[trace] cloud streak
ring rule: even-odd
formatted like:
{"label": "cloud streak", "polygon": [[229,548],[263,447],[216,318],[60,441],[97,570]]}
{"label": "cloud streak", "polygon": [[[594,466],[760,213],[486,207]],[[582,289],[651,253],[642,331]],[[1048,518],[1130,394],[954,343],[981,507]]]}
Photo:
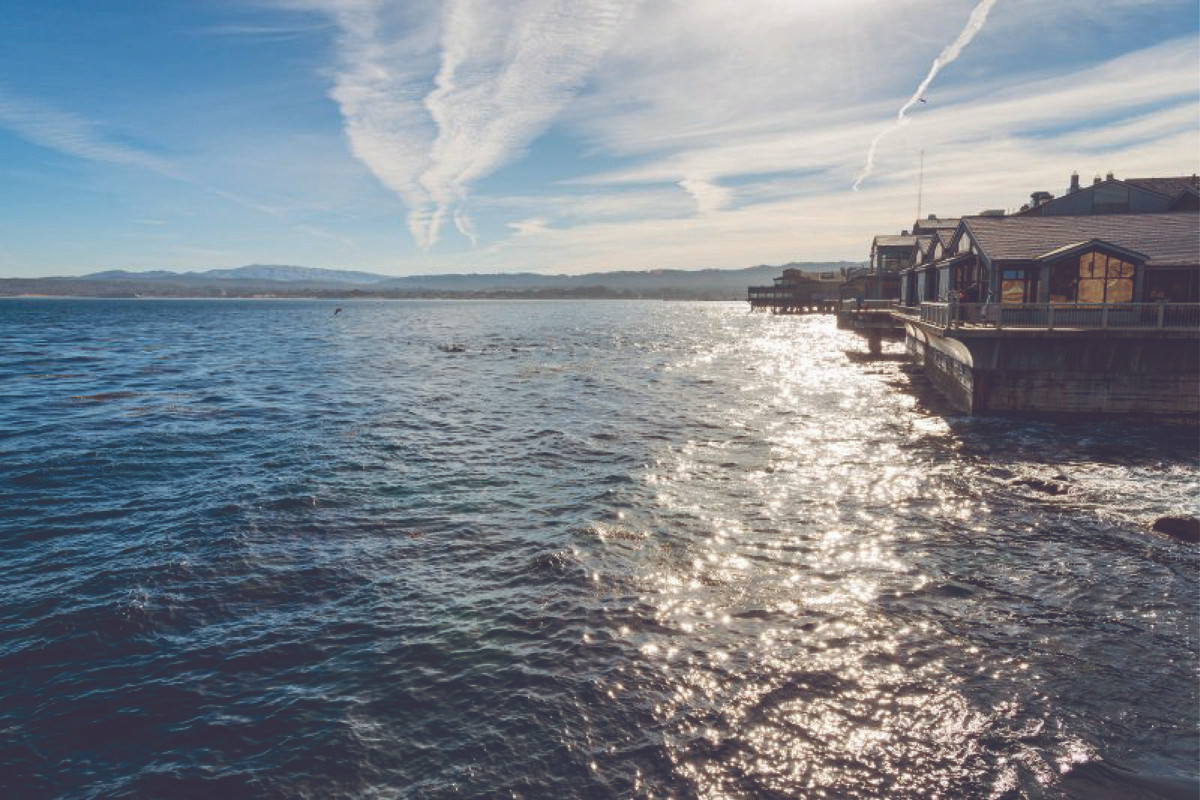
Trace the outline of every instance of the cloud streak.
{"label": "cloud streak", "polygon": [[[871,134],[873,107],[808,125],[810,109],[794,110],[795,130],[745,131],[733,137],[724,132],[653,157],[566,183],[591,194],[523,199],[518,212],[540,224],[521,226],[520,235],[458,262],[465,269],[558,269],[567,264],[575,271],[620,268],[730,266],[804,259],[865,258],[872,234],[907,228],[916,212],[916,160],[905,153],[880,152],[880,177],[855,194],[845,192],[848,180],[861,165],[861,152],[851,145]],[[1113,170],[1121,177],[1192,173],[1200,135],[1194,123],[1198,99],[1192,71],[1197,55],[1196,40],[1186,36],[1104,61],[1048,71],[1031,66],[1018,75],[998,73],[945,93],[939,103],[909,120],[907,151],[919,141],[925,145],[925,208],[948,217],[999,206],[1015,209],[1036,189],[1062,191],[1073,168],[1086,176]],[[714,185],[730,187],[733,198],[703,215],[678,187],[680,175],[702,175]],[[657,136],[658,129],[646,125],[646,136]]]}
{"label": "cloud streak", "polygon": [[134,147],[112,141],[98,124],[81,116],[49,107],[34,101],[0,93],[0,126],[9,129],[29,142],[69,155],[92,161],[139,167],[167,177],[180,178],[178,170],[166,160]]}
{"label": "cloud streak", "polygon": [[[36,101],[0,91],[0,126],[13,132],[30,143],[70,156],[89,161],[142,169],[165,178],[195,187],[210,194],[277,220],[285,221],[285,215],[281,210],[219,187],[184,170],[173,161],[134,146],[115,141],[99,123],[77,114],[51,107]],[[294,225],[294,229],[312,236],[334,239],[350,245],[349,239],[325,232],[311,225]]]}
{"label": "cloud streak", "polygon": [[418,21],[410,7],[405,20],[395,20],[396,7],[376,2],[339,0],[326,5],[341,26],[341,65],[332,95],[339,105],[353,153],[408,206],[408,227],[419,246],[426,249],[436,244],[448,216],[462,235],[473,239],[475,229],[459,206],[467,199],[472,184],[514,160],[553,122],[612,44],[634,10],[634,0],[592,0],[585,2],[534,0],[502,5],[486,0],[450,0],[436,16],[428,4],[416,10],[427,15]]}
{"label": "cloud streak", "polygon": [[966,24],[955,40],[943,50],[933,62],[930,69],[910,98],[898,111],[895,121],[876,135],[870,143],[864,168],[853,185],[855,191],[859,190],[864,180],[870,175],[874,168],[876,151],[881,140],[899,127],[905,122],[908,111],[919,102],[923,101],[925,92],[941,69],[958,58],[962,51],[974,38],[984,25],[995,0],[982,0],[974,8]]}

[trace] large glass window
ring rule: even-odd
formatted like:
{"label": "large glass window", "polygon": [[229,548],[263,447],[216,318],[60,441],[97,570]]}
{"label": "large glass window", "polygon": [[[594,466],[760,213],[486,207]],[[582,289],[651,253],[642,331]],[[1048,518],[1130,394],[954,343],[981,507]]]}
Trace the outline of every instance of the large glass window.
{"label": "large glass window", "polygon": [[1084,253],[1079,258],[1077,301],[1081,303],[1110,303],[1131,302],[1133,297],[1134,267],[1131,263],[1098,252]]}
{"label": "large glass window", "polygon": [[1151,301],[1182,302],[1200,302],[1200,270],[1193,268],[1187,269],[1146,269],[1146,298]]}
{"label": "large glass window", "polygon": [[1050,302],[1111,303],[1131,302],[1133,298],[1135,266],[1131,263],[1100,252],[1092,251],[1081,255],[1076,259],[1066,260],[1052,265],[1050,275]]}
{"label": "large glass window", "polygon": [[1033,270],[1018,269],[1016,270],[1002,270],[1001,275],[1001,303],[1023,303],[1036,302],[1036,279]]}

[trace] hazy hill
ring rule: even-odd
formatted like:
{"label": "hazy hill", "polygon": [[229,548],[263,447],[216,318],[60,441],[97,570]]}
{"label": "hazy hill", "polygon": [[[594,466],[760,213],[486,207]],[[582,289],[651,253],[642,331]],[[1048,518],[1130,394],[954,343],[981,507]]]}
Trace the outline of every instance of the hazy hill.
{"label": "hazy hill", "polygon": [[765,265],[740,269],[616,271],[570,275],[548,275],[531,273],[477,274],[454,274],[411,276],[390,279],[380,284],[380,288],[462,291],[486,291],[493,290],[575,288],[586,286],[601,286],[620,291],[651,292],[665,290],[736,291],[740,300],[748,286],[769,284],[787,267],[816,273],[834,271],[860,265],[855,262],[789,263],[781,266]]}
{"label": "hazy hill", "polygon": [[141,272],[111,270],[83,276],[30,279],[0,279],[0,295],[29,295],[117,297],[145,296],[150,297],[482,297],[509,298],[594,297],[688,299],[745,299],[747,286],[768,284],[787,267],[812,272],[834,272],[861,265],[855,262],[803,262],[776,266],[764,265],[741,269],[668,270],[599,272],[580,275],[549,275],[533,273],[455,274],[394,277],[359,271],[324,269],[284,265],[249,265],[244,267],[178,273],[164,270]]}
{"label": "hazy hill", "polygon": [[131,272],[123,270],[113,270],[89,274],[81,277],[90,280],[167,280],[180,281],[239,280],[258,281],[354,284],[372,284],[387,280],[389,276],[359,271],[341,270],[284,265],[265,265],[255,264],[240,267],[181,273],[162,270],[142,272]]}

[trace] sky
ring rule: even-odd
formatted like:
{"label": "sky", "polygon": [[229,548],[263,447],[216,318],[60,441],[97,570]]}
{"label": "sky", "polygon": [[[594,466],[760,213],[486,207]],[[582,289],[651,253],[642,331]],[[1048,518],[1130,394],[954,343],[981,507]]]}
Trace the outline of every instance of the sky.
{"label": "sky", "polygon": [[269,0],[9,0],[0,14],[0,277],[76,275],[107,269],[195,270],[258,263],[360,269],[392,275],[520,271],[572,273],[625,269],[740,267],[796,261],[866,260],[873,235],[909,228],[918,213],[952,216],[1019,207],[1036,190],[1064,193],[1070,175],[1165,176],[1200,172],[1200,13],[1194,0]]}

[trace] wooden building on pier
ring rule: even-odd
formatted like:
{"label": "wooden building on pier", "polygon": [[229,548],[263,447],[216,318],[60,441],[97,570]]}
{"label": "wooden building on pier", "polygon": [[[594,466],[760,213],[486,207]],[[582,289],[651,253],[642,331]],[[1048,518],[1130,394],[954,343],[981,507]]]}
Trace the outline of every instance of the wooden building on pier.
{"label": "wooden building on pier", "polygon": [[775,278],[772,286],[748,287],[748,298],[752,311],[765,311],[778,314],[835,313],[839,304],[841,287],[844,281],[843,273],[837,271],[817,273],[811,273],[793,268],[784,269],[782,276]]}
{"label": "wooden building on pier", "polygon": [[1033,204],[1013,215],[991,214],[961,218],[949,239],[937,238],[902,275],[900,304],[890,314],[904,325],[906,348],[932,381],[960,409],[972,413],[1127,414],[1196,420],[1200,410],[1200,225],[1194,178],[1117,181],[1111,178],[1084,189],[1075,186],[1058,201],[1046,192],[1033,193]]}

